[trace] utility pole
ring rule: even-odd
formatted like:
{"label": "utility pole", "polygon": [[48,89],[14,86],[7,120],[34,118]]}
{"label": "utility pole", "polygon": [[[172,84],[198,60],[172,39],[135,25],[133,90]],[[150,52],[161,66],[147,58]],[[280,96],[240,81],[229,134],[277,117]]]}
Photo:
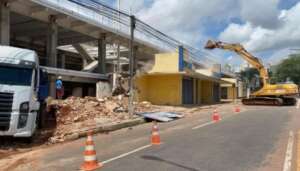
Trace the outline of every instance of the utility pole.
{"label": "utility pole", "polygon": [[136,23],[135,18],[135,16],[131,15],[130,18],[130,49],[129,66],[130,77],[129,84],[129,99],[128,110],[130,115],[133,116],[134,112],[133,100],[134,96],[133,82],[134,72],[134,52],[133,54],[134,46],[134,32]]}
{"label": "utility pole", "polygon": [[[117,47],[117,77],[118,77],[121,71],[120,64],[120,42],[118,42]],[[118,18],[118,28],[120,31],[120,14],[119,12]],[[121,0],[118,0],[118,11],[120,11],[121,6],[120,1]]]}

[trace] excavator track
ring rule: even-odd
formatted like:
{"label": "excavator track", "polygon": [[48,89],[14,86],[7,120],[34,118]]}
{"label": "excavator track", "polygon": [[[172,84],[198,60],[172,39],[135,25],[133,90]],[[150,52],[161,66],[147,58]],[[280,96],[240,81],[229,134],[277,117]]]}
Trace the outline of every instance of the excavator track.
{"label": "excavator track", "polygon": [[295,97],[282,97],[284,105],[288,105],[293,106],[297,104],[297,98]]}
{"label": "excavator track", "polygon": [[278,106],[282,106],[284,104],[284,100],[280,98],[263,97],[256,97],[252,98],[242,99],[242,103],[245,105],[263,105]]}

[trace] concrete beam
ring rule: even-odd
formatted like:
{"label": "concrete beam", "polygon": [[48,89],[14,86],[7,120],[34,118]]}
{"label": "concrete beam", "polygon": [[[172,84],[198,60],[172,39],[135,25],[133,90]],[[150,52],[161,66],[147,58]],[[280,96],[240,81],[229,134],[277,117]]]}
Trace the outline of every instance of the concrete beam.
{"label": "concrete beam", "polygon": [[85,48],[83,47],[79,44],[74,44],[71,46],[73,46],[83,59],[87,61],[88,62],[94,61],[95,59],[91,56],[90,56],[86,50],[87,49],[83,49]]}
{"label": "concrete beam", "polygon": [[82,71],[86,71],[91,72],[96,69],[98,65],[98,61],[94,61],[84,67]]}
{"label": "concrete beam", "polygon": [[0,44],[3,45],[9,45],[10,43],[10,11],[8,2],[4,1],[2,2],[0,2]]}
{"label": "concrete beam", "polygon": [[77,36],[75,37],[61,38],[58,40],[58,44],[59,46],[68,45],[82,43],[91,42],[89,41],[93,41],[96,39],[86,36]]}
{"label": "concrete beam", "polygon": [[47,8],[43,6],[33,6],[35,7],[31,7],[30,10],[30,14],[33,15],[37,13],[43,12],[43,11],[47,10]]}
{"label": "concrete beam", "polygon": [[70,16],[63,14],[59,14],[55,15],[55,16],[57,20],[63,20],[71,18],[70,17]]}
{"label": "concrete beam", "polygon": [[19,2],[20,1],[22,0],[8,0],[8,1],[10,4]]}
{"label": "concrete beam", "polygon": [[56,75],[54,76],[61,75],[63,77],[70,77],[83,78],[81,79],[85,78],[99,80],[106,80],[108,79],[107,76],[101,74],[93,73],[84,72],[80,71],[76,71],[67,69],[62,69],[50,67],[41,66],[41,68],[47,72],[49,74]]}
{"label": "concrete beam", "polygon": [[100,28],[92,26],[93,27],[89,27],[86,29],[88,33],[90,33],[100,31]]}
{"label": "concrete beam", "polygon": [[71,29],[72,28],[83,26],[87,24],[81,21],[78,20],[76,21],[71,22],[70,27],[71,25]]}
{"label": "concrete beam", "polygon": [[105,34],[101,34],[99,39],[98,40],[98,57],[99,73],[102,74],[106,74],[106,36]]}
{"label": "concrete beam", "polygon": [[66,63],[66,56],[67,55],[63,54],[61,56],[61,68],[64,69],[65,69]]}

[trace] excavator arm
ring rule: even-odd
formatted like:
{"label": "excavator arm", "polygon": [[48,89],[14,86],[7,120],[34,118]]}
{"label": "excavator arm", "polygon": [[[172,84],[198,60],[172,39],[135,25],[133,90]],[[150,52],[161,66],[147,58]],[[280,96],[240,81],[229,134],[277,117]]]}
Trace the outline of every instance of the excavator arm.
{"label": "excavator arm", "polygon": [[267,70],[265,68],[258,58],[249,53],[241,44],[232,44],[221,42],[220,41],[216,42],[211,40],[209,40],[206,45],[205,48],[208,49],[213,49],[217,48],[227,50],[232,51],[238,54],[245,60],[259,71],[259,72],[265,86],[268,82],[269,78]]}

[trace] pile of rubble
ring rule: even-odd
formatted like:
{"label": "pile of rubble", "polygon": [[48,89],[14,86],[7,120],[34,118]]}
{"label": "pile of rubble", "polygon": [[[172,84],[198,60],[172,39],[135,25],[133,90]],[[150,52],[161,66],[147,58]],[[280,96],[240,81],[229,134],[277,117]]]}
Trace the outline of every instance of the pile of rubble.
{"label": "pile of rubble", "polygon": [[[105,124],[121,122],[122,121],[136,118],[136,116],[130,116],[127,111],[128,107],[128,97],[116,96],[118,97],[111,97],[102,99],[98,99],[94,97],[87,97],[83,98],[75,97],[70,97],[65,100],[50,100],[48,103],[48,108],[56,108],[56,126],[52,136],[49,140],[50,143],[60,142],[64,141],[65,136],[71,133],[76,132],[80,132],[80,130],[88,128],[92,128],[100,124]],[[135,105],[135,112],[147,112],[151,110],[152,105],[148,102],[143,102]]]}

